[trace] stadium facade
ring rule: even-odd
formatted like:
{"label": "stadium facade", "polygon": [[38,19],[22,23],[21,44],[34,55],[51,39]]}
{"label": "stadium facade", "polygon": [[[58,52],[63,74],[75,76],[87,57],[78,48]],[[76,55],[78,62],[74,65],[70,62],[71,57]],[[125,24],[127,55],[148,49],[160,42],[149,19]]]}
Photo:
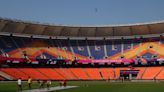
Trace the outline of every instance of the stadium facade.
{"label": "stadium facade", "polygon": [[164,66],[163,68],[164,60],[164,36],[163,38],[164,30],[164,21],[148,23],[117,25],[88,26],[63,25],[51,24],[45,24],[41,23],[16,20],[1,18],[0,21],[0,58],[1,64],[0,77],[3,81],[3,79],[14,80],[20,78],[27,79],[29,75],[34,79],[44,79],[61,80],[65,79],[70,80],[96,80],[117,79],[121,77],[132,79],[164,79]]}

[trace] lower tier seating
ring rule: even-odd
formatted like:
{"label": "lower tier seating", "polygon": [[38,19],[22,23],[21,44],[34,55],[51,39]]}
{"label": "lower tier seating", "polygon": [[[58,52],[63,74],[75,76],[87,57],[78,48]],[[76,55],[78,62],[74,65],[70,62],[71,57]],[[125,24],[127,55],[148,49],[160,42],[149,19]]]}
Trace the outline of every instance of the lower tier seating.
{"label": "lower tier seating", "polygon": [[[28,79],[28,77],[30,77],[35,80],[39,79],[48,80],[46,79],[55,80],[90,80],[100,80],[104,79],[105,80],[110,78],[111,79],[118,79],[120,76],[120,70],[129,70],[129,68],[113,68],[109,67],[111,68],[0,68],[0,71],[5,73],[12,77],[14,79],[12,80],[17,80],[18,78],[22,78],[24,80]],[[136,77],[136,79],[164,79],[164,67],[135,67],[134,70],[139,70],[139,72]],[[1,79],[5,79],[6,78],[1,78],[0,76]]]}
{"label": "lower tier seating", "polygon": [[154,79],[157,75],[158,77],[159,72],[160,74],[161,69],[163,69],[163,67],[147,67],[142,77],[142,79]]}

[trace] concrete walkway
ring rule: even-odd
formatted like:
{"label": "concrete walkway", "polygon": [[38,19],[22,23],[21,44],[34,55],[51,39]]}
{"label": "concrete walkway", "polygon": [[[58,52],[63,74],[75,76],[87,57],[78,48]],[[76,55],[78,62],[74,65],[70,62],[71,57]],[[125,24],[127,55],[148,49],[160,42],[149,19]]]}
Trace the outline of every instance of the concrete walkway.
{"label": "concrete walkway", "polygon": [[68,86],[64,87],[56,86],[58,87],[53,87],[49,88],[49,90],[46,88],[37,89],[25,90],[19,92],[46,92],[60,90],[66,89],[75,88],[79,86]]}

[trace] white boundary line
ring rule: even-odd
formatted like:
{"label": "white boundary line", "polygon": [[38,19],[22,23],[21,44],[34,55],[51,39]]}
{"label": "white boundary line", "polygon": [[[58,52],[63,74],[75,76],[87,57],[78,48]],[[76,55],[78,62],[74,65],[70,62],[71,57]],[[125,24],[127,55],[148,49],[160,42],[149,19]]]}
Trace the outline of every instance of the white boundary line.
{"label": "white boundary line", "polygon": [[19,91],[22,92],[46,92],[60,90],[66,89],[75,88],[79,86],[69,86],[63,87],[57,86],[55,87],[50,87],[49,89],[47,88],[35,89],[27,90]]}

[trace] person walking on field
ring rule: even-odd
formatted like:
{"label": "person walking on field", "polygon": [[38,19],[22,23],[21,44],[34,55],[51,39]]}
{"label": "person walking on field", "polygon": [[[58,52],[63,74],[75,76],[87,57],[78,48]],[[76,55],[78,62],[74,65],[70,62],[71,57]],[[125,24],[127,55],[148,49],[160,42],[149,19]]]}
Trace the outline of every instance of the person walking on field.
{"label": "person walking on field", "polygon": [[47,80],[47,88],[49,91],[51,84],[51,80]]}
{"label": "person walking on field", "polygon": [[66,87],[67,85],[67,81],[65,79],[63,82],[63,86]]}
{"label": "person walking on field", "polygon": [[30,90],[31,88],[32,80],[30,76],[28,79],[28,84]]}
{"label": "person walking on field", "polygon": [[21,90],[22,92],[22,82],[20,77],[17,82],[18,86],[18,90]]}

